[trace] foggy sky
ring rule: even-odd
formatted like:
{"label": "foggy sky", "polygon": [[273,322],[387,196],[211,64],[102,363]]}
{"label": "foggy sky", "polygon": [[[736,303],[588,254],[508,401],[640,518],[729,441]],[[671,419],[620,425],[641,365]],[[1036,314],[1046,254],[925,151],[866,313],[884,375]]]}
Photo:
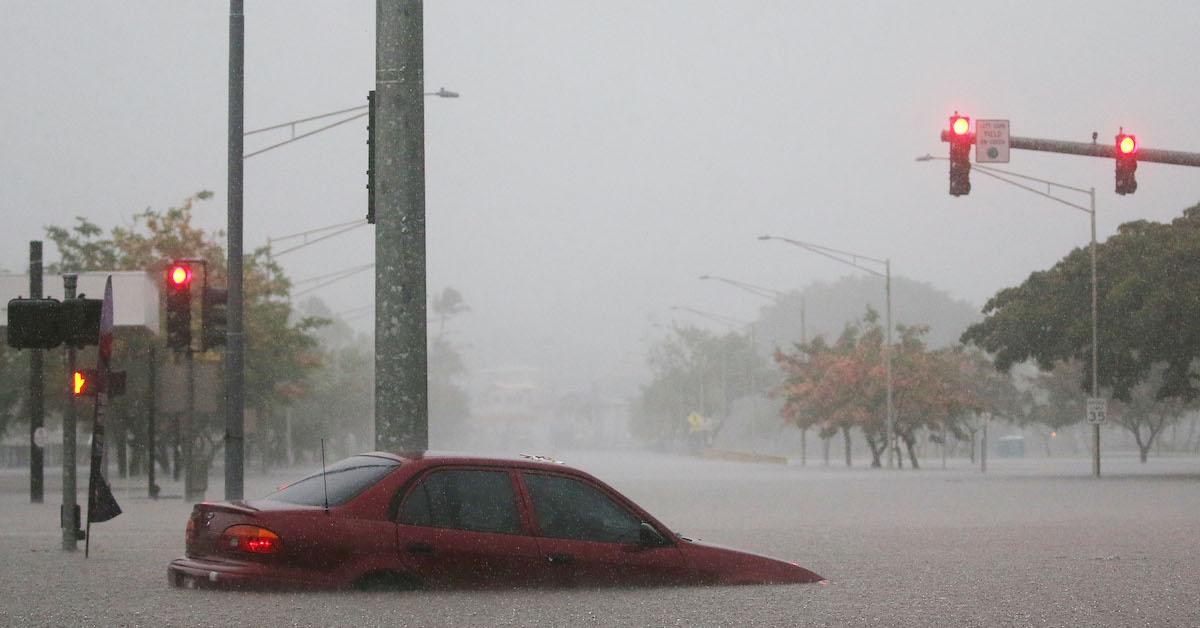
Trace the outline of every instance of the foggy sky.
{"label": "foggy sky", "polygon": [[[426,99],[429,290],[457,287],[472,309],[450,325],[473,370],[520,363],[542,366],[557,386],[586,386],[637,370],[654,322],[695,322],[667,310],[680,304],[749,320],[762,301],[697,276],[711,273],[785,290],[847,273],[835,262],[757,236],[767,232],[892,259],[895,273],[933,284],[975,304],[1087,242],[1087,216],[976,174],[970,197],[949,198],[945,162],[914,163],[916,155],[948,153],[937,135],[954,109],[974,118],[1010,118],[1014,135],[1109,142],[1121,124],[1146,147],[1200,151],[1195,73],[1200,5],[1193,2],[720,2],[426,1],[426,88],[459,90],[460,100]],[[224,227],[228,21],[227,2],[0,2],[0,216],[0,268],[24,272],[28,241],[80,214],[107,228],[149,205],[160,210],[203,188],[217,193],[196,211],[200,225]],[[374,3],[255,1],[246,10],[246,129],[366,103],[374,78]],[[365,215],[365,124],[351,124],[246,161],[245,174],[246,250],[287,234]],[[1098,190],[1100,238],[1131,219],[1169,220],[1198,199],[1194,172],[1182,167],[1141,164],[1135,196],[1115,196],[1111,160],[1014,151],[1010,169]],[[294,280],[373,261],[373,233],[366,227],[279,259]],[[372,274],[365,273],[319,292],[335,313],[371,303]],[[247,139],[248,152],[285,136]],[[61,293],[57,278],[47,278],[47,293]]]}

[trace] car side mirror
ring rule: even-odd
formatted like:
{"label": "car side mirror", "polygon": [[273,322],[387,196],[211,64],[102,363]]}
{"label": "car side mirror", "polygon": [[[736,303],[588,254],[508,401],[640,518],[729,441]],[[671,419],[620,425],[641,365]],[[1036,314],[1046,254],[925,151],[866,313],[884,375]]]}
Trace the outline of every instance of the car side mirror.
{"label": "car side mirror", "polygon": [[662,547],[671,545],[670,541],[666,538],[648,522],[641,522],[639,529],[639,539],[638,546],[646,548]]}

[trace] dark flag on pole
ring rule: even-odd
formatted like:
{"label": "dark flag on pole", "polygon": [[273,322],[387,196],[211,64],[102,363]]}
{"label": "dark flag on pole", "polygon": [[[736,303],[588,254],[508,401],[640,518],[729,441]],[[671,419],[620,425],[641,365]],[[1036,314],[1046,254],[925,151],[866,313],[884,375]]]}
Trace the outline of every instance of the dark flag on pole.
{"label": "dark flag on pole", "polygon": [[95,404],[89,479],[87,523],[87,534],[85,544],[85,558],[90,547],[90,526],[92,522],[102,522],[112,519],[122,512],[102,471],[102,466],[104,447],[104,427],[108,395],[108,384],[111,377],[111,357],[114,327],[112,283],[111,275],[106,282],[101,314],[97,369],[98,391],[95,397]]}

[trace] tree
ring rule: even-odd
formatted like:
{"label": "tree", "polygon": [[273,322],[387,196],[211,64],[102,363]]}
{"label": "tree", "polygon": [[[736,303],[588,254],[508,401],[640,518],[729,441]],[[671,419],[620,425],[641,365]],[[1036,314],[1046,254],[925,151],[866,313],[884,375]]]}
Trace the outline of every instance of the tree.
{"label": "tree", "polygon": [[[828,438],[837,430],[842,431],[846,445],[846,465],[851,465],[850,432],[856,427],[862,431],[872,454],[872,467],[881,467],[881,455],[886,451],[887,407],[886,369],[883,332],[877,313],[869,308],[863,318],[847,325],[836,342],[829,346],[820,335],[811,342],[797,344],[794,353],[777,352],[776,359],[786,375],[780,392],[785,398],[782,416],[802,428],[819,427],[823,438]],[[960,348],[930,350],[923,338],[928,328],[918,325],[899,325],[899,341],[892,348],[894,430],[899,441],[905,444],[913,468],[919,467],[915,446],[921,430],[952,430],[957,436],[964,433],[960,424],[965,415],[980,408],[983,401],[974,378],[972,356]]]}
{"label": "tree", "polygon": [[647,360],[652,373],[652,380],[643,386],[631,416],[633,433],[643,439],[657,441],[683,439],[688,428],[686,418],[692,411],[723,422],[734,400],[765,391],[772,376],[768,361],[757,353],[747,334],[730,331],[724,334],[718,334],[692,326],[674,326],[665,338],[651,348]]}
{"label": "tree", "polygon": [[446,322],[453,317],[470,309],[465,303],[460,292],[452,287],[446,286],[432,301],[432,311],[439,321],[439,337],[444,335]]}
{"label": "tree", "polygon": [[850,432],[855,426],[863,431],[872,453],[873,467],[881,466],[878,458],[886,445],[884,435],[885,418],[880,415],[886,408],[886,390],[879,370],[882,336],[877,314],[869,308],[865,317],[846,326],[836,342],[829,346],[821,335],[807,343],[797,343],[792,354],[776,351],[775,359],[784,373],[784,380],[778,391],[786,399],[781,412],[784,419],[794,423],[800,428],[819,427],[818,435],[826,442],[840,430],[844,438],[846,467],[852,464]]}
{"label": "tree", "polygon": [[[293,311],[286,299],[291,285],[277,264],[269,260],[266,249],[260,249],[247,256],[244,263],[244,318],[246,337],[246,405],[269,419],[274,408],[296,402],[306,391],[307,379],[320,367],[313,331],[327,321],[313,317],[293,318]],[[61,261],[48,267],[50,273],[114,270],[144,271],[158,277],[174,258],[205,258],[210,284],[226,282],[226,254],[218,240],[224,233],[209,233],[191,224],[192,213],[197,204],[212,197],[212,192],[202,191],[185,199],[179,206],[157,211],[149,208],[134,215],[131,224],[112,228],[106,237],[104,230],[81,216],[71,228],[52,226],[46,228],[47,237],[57,246]],[[210,462],[219,449],[223,427],[216,417],[195,416],[198,456]],[[123,338],[123,345],[114,349],[114,355],[145,356],[156,339],[145,336]],[[128,395],[113,399],[113,416],[125,415],[138,409],[141,400]],[[145,359],[127,361],[128,378],[139,381],[145,378]],[[117,422],[112,434],[121,456],[125,427]]]}
{"label": "tree", "polygon": [[[1199,395],[1200,325],[1195,325],[1191,314],[1200,310],[1200,204],[1189,208],[1170,224],[1136,221],[1120,225],[1118,233],[1097,247],[1099,354],[1100,386],[1110,389],[1114,398],[1128,402],[1136,386],[1150,381],[1157,399],[1174,398],[1190,401]],[[996,367],[1005,371],[1018,361],[1033,360],[1044,370],[1052,369],[1055,363],[1071,360],[1091,364],[1090,267],[1088,251],[1079,247],[1048,270],[1035,272],[1021,285],[1001,290],[984,306],[985,321],[969,327],[962,340],[976,344],[994,355]],[[1081,369],[1081,388],[1091,389],[1091,369]]]}

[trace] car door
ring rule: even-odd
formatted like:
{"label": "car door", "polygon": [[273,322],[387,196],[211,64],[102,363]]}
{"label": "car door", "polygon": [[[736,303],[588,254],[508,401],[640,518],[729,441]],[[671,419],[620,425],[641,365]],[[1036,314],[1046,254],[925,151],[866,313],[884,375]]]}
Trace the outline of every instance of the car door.
{"label": "car door", "polygon": [[642,543],[642,517],[609,495],[604,488],[576,477],[560,474],[526,471],[521,473],[524,492],[528,498],[538,533],[537,541],[543,557],[543,583],[555,586],[611,586],[662,585],[691,581],[690,569],[680,549],[672,544],[658,545]]}
{"label": "car door", "polygon": [[536,577],[541,558],[536,541],[522,522],[514,488],[514,476],[508,470],[480,468],[438,468],[425,473],[406,493],[397,512],[397,547],[403,558],[423,584],[438,587],[502,587],[528,584]]}

